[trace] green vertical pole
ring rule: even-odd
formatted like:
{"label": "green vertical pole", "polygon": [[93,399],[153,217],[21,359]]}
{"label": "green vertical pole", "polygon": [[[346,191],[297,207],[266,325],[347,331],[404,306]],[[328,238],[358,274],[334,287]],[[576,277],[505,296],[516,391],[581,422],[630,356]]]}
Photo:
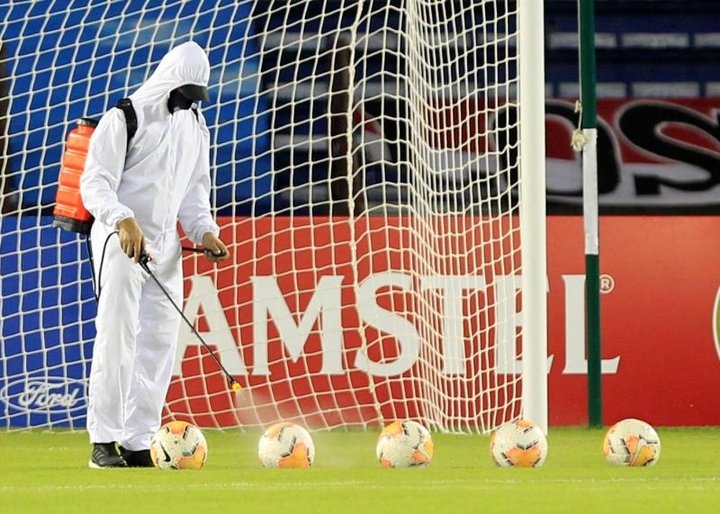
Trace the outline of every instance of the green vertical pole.
{"label": "green vertical pole", "polygon": [[596,68],[595,51],[595,29],[594,0],[579,0],[580,65],[581,81],[582,123],[581,129],[597,129]]}
{"label": "green vertical pole", "polygon": [[586,284],[586,334],[588,373],[588,423],[590,427],[602,427],[602,393],[599,272],[599,220],[597,158],[597,111],[594,0],[579,0],[580,68],[581,103],[581,127],[586,144],[583,150],[583,203],[585,238]]}

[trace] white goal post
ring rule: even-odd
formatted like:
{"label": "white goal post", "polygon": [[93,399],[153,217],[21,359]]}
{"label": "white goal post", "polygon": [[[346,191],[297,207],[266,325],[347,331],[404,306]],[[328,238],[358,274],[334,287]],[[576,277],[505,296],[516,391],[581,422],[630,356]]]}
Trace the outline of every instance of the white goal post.
{"label": "white goal post", "polygon": [[52,213],[66,135],[81,117],[97,118],[140,85],[173,45],[194,39],[207,51],[211,65],[210,101],[200,107],[211,130],[212,203],[233,259],[215,269],[198,255],[185,255],[185,313],[244,389],[236,398],[228,389],[222,372],[185,325],[180,328],[174,378],[167,396],[165,417],[190,420],[204,427],[258,426],[289,418],[313,428],[373,427],[394,419],[413,418],[438,431],[487,433],[504,422],[524,416],[547,430],[547,337],[545,212],[543,2],[532,0],[252,0],[142,0],[97,2],[9,0],[0,12],[0,263],[1,267],[0,426],[10,429],[33,427],[83,429],[94,332],[95,299],[84,237],[52,227]]}

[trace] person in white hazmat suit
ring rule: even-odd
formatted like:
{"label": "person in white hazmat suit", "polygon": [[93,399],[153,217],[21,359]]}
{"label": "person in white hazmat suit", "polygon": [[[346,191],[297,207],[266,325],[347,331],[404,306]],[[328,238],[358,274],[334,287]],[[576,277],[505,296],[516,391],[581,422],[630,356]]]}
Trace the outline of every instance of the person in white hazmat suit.
{"label": "person in white hazmat suit", "polygon": [[142,255],[150,257],[149,268],[177,305],[182,306],[183,282],[178,220],[190,240],[205,247],[207,257],[215,263],[228,258],[227,248],[219,238],[219,228],[210,214],[209,134],[203,115],[192,105],[197,100],[208,100],[207,88],[210,71],[207,55],[197,43],[187,42],[174,48],[165,55],[150,78],[130,97],[137,117],[137,130],[128,145],[126,119],[122,109],[112,108],[102,118],[92,136],[80,187],[83,204],[95,218],[91,234],[94,266],[100,294],[96,319],[96,336],[90,374],[87,427],[93,448],[89,466],[93,468],[153,466],[149,450],[151,437],[160,426],[162,409],[171,378],[176,348],[180,316],[164,293],[138,263]]}

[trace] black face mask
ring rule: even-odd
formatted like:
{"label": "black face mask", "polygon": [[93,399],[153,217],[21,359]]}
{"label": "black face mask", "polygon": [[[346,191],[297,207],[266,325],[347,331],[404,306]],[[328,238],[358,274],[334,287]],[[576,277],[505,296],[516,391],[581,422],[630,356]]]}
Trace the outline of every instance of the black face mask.
{"label": "black face mask", "polygon": [[176,89],[171,92],[168,101],[168,108],[171,114],[178,110],[186,110],[191,108],[194,102],[192,99],[188,98],[183,95]]}

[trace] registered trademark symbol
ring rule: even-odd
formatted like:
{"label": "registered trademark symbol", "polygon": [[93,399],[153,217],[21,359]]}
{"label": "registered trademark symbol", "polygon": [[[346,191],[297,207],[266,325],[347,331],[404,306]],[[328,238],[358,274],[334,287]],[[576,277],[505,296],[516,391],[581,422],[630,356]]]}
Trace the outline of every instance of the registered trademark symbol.
{"label": "registered trademark symbol", "polygon": [[612,276],[607,274],[603,274],[599,276],[600,294],[607,294],[613,291],[615,286],[615,282]]}

